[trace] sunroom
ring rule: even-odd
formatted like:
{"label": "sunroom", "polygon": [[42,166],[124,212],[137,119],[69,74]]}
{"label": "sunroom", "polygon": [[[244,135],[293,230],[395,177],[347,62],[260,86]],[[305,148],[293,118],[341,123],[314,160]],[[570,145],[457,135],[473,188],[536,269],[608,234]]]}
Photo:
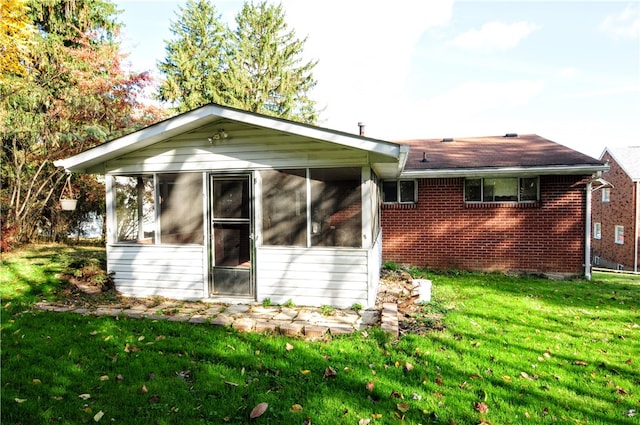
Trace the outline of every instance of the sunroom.
{"label": "sunroom", "polygon": [[128,296],[162,296],[179,299],[205,299],[233,303],[261,302],[267,298],[273,303],[293,302],[298,305],[369,306],[374,305],[381,261],[380,179],[397,178],[406,159],[407,149],[400,145],[210,104],[130,134],[56,163],[70,172],[105,174],[107,194],[107,271],[113,272],[117,290]]}

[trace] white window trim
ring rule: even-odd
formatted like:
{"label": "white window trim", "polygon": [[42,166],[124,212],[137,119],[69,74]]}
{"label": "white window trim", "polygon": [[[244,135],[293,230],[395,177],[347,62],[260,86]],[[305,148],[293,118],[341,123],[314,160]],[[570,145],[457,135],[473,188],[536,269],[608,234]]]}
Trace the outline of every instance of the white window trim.
{"label": "white window trim", "polygon": [[[394,182],[396,187],[396,191],[397,201],[383,201],[384,204],[392,205],[395,204],[416,204],[418,201],[418,185],[417,180],[413,179],[402,179],[398,180],[386,180],[383,182]],[[400,182],[405,182],[409,181],[413,182],[414,188],[414,201],[402,201],[401,196],[400,186]],[[383,197],[384,199],[384,192]]]}
{"label": "white window trim", "polygon": [[620,245],[624,245],[624,226],[618,225],[616,225],[615,228],[614,239],[616,244]]}
{"label": "white window trim", "polygon": [[[466,200],[466,184],[463,183],[463,198],[465,203],[472,204],[501,204],[510,203],[514,204],[519,203],[536,203],[540,202],[540,180],[539,176],[536,176],[537,182],[537,188],[536,200],[520,200],[520,190],[518,190],[518,201],[484,201],[484,177],[470,178],[464,180],[481,180],[481,201]],[[521,179],[526,178],[534,178],[532,177],[523,177],[519,176],[510,178],[518,178],[518,187],[520,189]],[[502,178],[500,177],[485,177],[489,179],[492,178]]]}

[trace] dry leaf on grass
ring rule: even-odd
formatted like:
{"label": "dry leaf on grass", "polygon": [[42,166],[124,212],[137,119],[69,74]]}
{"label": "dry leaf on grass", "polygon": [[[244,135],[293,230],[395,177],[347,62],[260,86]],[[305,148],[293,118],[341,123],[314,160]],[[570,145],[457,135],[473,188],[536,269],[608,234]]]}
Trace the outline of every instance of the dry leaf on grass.
{"label": "dry leaf on grass", "polygon": [[474,406],[475,410],[481,413],[485,413],[489,411],[487,404],[483,402],[474,402]]}
{"label": "dry leaf on grass", "polygon": [[327,367],[325,370],[324,374],[324,378],[333,377],[334,377],[338,374],[337,373],[332,367]]}
{"label": "dry leaf on grass", "polygon": [[264,403],[260,403],[254,407],[250,413],[250,419],[254,419],[259,417],[265,413],[268,407],[268,403],[262,402]]}
{"label": "dry leaf on grass", "polygon": [[288,343],[287,342],[285,347],[287,351],[292,351],[294,348],[292,344]]}
{"label": "dry leaf on grass", "polygon": [[104,415],[104,413],[101,409],[99,412],[94,415],[93,419],[95,422],[99,422],[102,418]]}

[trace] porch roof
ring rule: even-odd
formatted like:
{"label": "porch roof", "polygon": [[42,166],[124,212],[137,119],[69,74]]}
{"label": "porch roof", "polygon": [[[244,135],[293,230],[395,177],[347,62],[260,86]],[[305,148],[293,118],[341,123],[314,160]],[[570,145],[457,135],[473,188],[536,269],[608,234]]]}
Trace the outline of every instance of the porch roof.
{"label": "porch roof", "polygon": [[388,177],[398,175],[404,166],[409,148],[399,144],[305,124],[283,119],[245,111],[212,103],[182,114],[172,117],[129,134],[102,144],[71,157],[56,161],[54,165],[65,168],[68,172],[85,172],[102,163],[209,124],[232,121],[260,128],[266,132],[285,133],[300,136],[319,141],[337,144],[346,147],[363,150],[370,152],[373,164],[380,158],[378,172]]}

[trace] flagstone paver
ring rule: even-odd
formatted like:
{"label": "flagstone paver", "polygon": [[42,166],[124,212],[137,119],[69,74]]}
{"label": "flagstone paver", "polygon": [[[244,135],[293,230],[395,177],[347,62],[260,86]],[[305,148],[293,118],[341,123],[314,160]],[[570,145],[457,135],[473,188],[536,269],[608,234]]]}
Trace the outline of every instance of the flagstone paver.
{"label": "flagstone paver", "polygon": [[162,320],[231,327],[241,332],[278,333],[289,336],[301,336],[311,339],[322,339],[328,334],[335,335],[350,333],[378,325],[384,330],[398,336],[399,332],[397,303],[384,303],[381,310],[374,309],[362,310],[358,312],[350,310],[337,310],[325,316],[320,308],[249,305],[240,304],[236,305],[213,304],[166,301],[161,303],[145,301],[138,302],[106,304],[96,306],[84,305],[77,306],[51,302],[39,302],[34,305],[38,310],[60,312],[72,312],[85,315],[117,317],[122,315],[134,319]]}

